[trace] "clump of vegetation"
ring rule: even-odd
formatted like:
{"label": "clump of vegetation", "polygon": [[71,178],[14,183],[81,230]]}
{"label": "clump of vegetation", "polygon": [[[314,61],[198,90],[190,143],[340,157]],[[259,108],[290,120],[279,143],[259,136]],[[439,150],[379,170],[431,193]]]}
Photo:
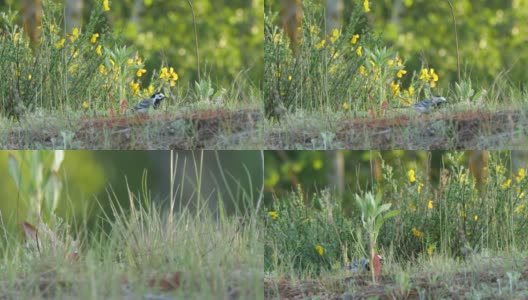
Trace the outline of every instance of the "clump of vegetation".
{"label": "clump of vegetation", "polygon": [[[268,114],[272,114],[280,104],[291,110],[299,108],[314,110],[352,111],[356,112],[371,110],[379,113],[390,106],[409,105],[424,97],[430,97],[437,85],[439,78],[433,67],[425,66],[408,74],[404,60],[394,49],[384,46],[382,38],[367,26],[367,11],[362,1],[354,1],[349,21],[342,30],[334,29],[329,35],[324,32],[324,13],[322,5],[313,1],[306,1],[304,8],[305,13],[301,28],[298,44],[293,47],[292,43],[279,27],[275,25],[277,18],[275,14],[268,13],[265,18],[265,42],[264,46],[266,66],[264,77],[266,105]],[[413,77],[406,84],[406,88],[402,88],[404,79],[409,76]]]}
{"label": "clump of vegetation", "polygon": [[[397,215],[384,221],[385,225],[381,227],[377,239],[380,253],[390,253],[397,261],[413,261],[420,257],[442,256],[462,259],[483,251],[509,251],[513,249],[527,249],[526,241],[516,237],[528,234],[528,225],[525,221],[528,215],[528,200],[525,193],[528,183],[525,169],[521,168],[509,173],[501,160],[495,157],[486,169],[486,182],[478,185],[468,169],[455,163],[460,158],[449,153],[446,164],[452,165],[440,171],[440,181],[438,187],[429,186],[420,172],[411,168],[407,170],[405,175],[397,174],[391,166],[383,164],[383,179],[373,184],[371,189],[378,192],[382,204],[390,204],[399,211]],[[274,200],[272,206],[268,208],[265,265],[267,271],[283,271],[291,269],[301,272],[318,273],[323,269],[330,270],[341,267],[353,258],[369,257],[366,246],[370,240],[357,232],[362,228],[362,211],[357,209],[343,211],[343,200],[333,197],[326,198],[323,194],[316,194],[307,201],[300,192]]]}
{"label": "clump of vegetation", "polygon": [[[64,33],[63,5],[52,1],[46,1],[44,5],[39,41],[31,41],[26,32],[15,23],[16,12],[3,12],[1,16],[4,27],[0,39],[1,67],[4,72],[3,80],[0,84],[0,97],[2,101],[2,114],[11,117],[18,118],[27,110],[32,111],[36,109],[67,111],[73,110],[78,111],[111,110],[122,113],[128,105],[128,101],[136,96],[147,97],[155,91],[163,91],[170,95],[179,77],[173,67],[164,65],[157,71],[153,71],[150,79],[146,81],[143,75],[147,72],[140,54],[125,45],[124,41],[115,34],[106,22],[106,15],[110,10],[110,6],[101,3],[93,8],[88,24],[81,28],[74,27],[70,32]],[[146,87],[142,89],[142,82],[149,82]]]}

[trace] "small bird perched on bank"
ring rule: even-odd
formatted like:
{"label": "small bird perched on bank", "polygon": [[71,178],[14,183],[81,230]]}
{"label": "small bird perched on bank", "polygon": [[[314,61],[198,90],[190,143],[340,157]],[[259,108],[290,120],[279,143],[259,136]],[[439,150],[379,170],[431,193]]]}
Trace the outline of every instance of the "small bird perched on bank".
{"label": "small bird perched on bank", "polygon": [[136,105],[132,108],[132,111],[140,113],[147,113],[151,106],[153,106],[155,110],[156,109],[158,108],[161,102],[165,97],[163,93],[159,92],[154,94],[149,98],[145,99]]}
{"label": "small bird perched on bank", "polygon": [[446,102],[446,98],[439,96],[434,96],[432,97],[427,99],[420,102],[418,102],[409,106],[397,107],[398,108],[412,108],[416,110],[417,112],[422,113],[428,113],[432,111],[434,109],[439,108],[442,104]]}
{"label": "small bird perched on bank", "polygon": [[[353,273],[358,273],[363,272],[370,271],[370,263],[369,259],[365,258],[362,258],[362,259],[355,261],[350,264],[345,266],[345,269],[350,271]],[[381,273],[381,260],[383,259],[381,255],[375,253],[374,258],[374,265],[376,276],[379,276]]]}

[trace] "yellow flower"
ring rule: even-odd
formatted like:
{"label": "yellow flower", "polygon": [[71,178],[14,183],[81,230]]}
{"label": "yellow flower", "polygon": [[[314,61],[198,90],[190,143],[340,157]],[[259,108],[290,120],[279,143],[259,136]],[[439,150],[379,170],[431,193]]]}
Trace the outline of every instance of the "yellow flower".
{"label": "yellow flower", "polygon": [[398,83],[392,82],[391,82],[390,86],[391,88],[393,97],[395,97],[399,95],[400,91],[400,85]]}
{"label": "yellow flower", "polygon": [[478,219],[478,215],[474,215],[474,220],[477,221]]}
{"label": "yellow flower", "polygon": [[430,257],[434,252],[436,248],[436,246],[434,245],[429,245],[427,249],[427,252]]}
{"label": "yellow flower", "polygon": [[525,194],[524,191],[521,190],[521,188],[517,188],[517,198],[521,199],[524,198]]}
{"label": "yellow flower", "polygon": [[409,95],[413,95],[414,93],[414,87],[410,86],[408,89],[408,91]]}
{"label": "yellow flower", "polygon": [[387,62],[388,66],[393,66],[394,64],[394,60],[393,59],[389,59]]}
{"label": "yellow flower", "polygon": [[110,9],[109,5],[109,1],[108,0],[104,0],[103,3],[104,12],[105,11],[109,11]]}
{"label": "yellow flower", "polygon": [[403,69],[399,71],[398,70],[397,76],[398,78],[402,78],[407,72],[407,71]]}
{"label": "yellow flower", "polygon": [[79,54],[79,51],[74,49],[72,46],[70,49],[72,53],[73,52],[72,56],[73,58],[77,58]]}
{"label": "yellow flower", "polygon": [[273,42],[276,44],[278,44],[281,40],[281,34],[274,34],[272,40],[273,38]]}
{"label": "yellow flower", "polygon": [[418,183],[417,189],[418,193],[420,193],[423,187],[423,184],[422,183]]}
{"label": "yellow flower", "polygon": [[522,203],[518,205],[517,205],[514,211],[516,212],[514,213],[521,214],[525,206],[525,205],[526,204]]}
{"label": "yellow flower", "polygon": [[52,24],[50,26],[50,33],[54,33],[55,31],[55,26],[56,25]]}
{"label": "yellow flower", "polygon": [[170,82],[170,86],[172,87],[175,86],[177,79],[178,81],[178,77],[177,73],[175,73],[173,68],[171,66],[169,70],[167,67],[163,67],[160,73],[160,74],[159,78],[165,81],[166,82]]}
{"label": "yellow flower", "polygon": [[154,93],[154,89],[153,85],[149,85],[147,90],[149,95],[153,94]]}
{"label": "yellow flower", "polygon": [[288,81],[291,81],[292,80],[292,76],[290,74],[288,77]]}
{"label": "yellow flower", "polygon": [[315,248],[316,252],[321,256],[325,255],[324,254],[324,250],[322,246],[318,245]]}
{"label": "yellow flower", "polygon": [[507,179],[501,186],[502,189],[508,189],[506,188],[510,187],[511,183],[511,179]]}
{"label": "yellow flower", "polygon": [[422,69],[419,79],[424,81],[428,81],[429,79],[429,72],[427,68],[423,68],[425,69]]}
{"label": "yellow flower", "polygon": [[337,69],[337,64],[336,66],[335,64],[331,66],[329,72],[331,75],[335,74],[335,73]]}
{"label": "yellow flower", "polygon": [[142,77],[144,73],[145,74],[147,71],[144,69],[143,68],[139,69],[136,73],[137,78],[138,77]]}
{"label": "yellow flower", "polygon": [[85,101],[82,103],[82,107],[85,109],[86,109],[90,106],[89,105],[87,101]]}
{"label": "yellow flower", "polygon": [[324,40],[323,38],[319,43],[315,45],[315,47],[318,51],[319,50],[325,46],[326,42],[325,38]]}
{"label": "yellow flower", "polygon": [[94,33],[90,39],[90,43],[95,44],[97,41],[97,37],[98,39],[99,35],[98,33]]}
{"label": "yellow flower", "polygon": [[73,42],[79,37],[79,29],[75,27],[74,27],[72,31],[72,34],[70,35],[69,36],[70,41]]}
{"label": "yellow flower", "polygon": [[370,12],[369,1],[370,0],[364,0],[363,5],[365,12]]}
{"label": "yellow flower", "polygon": [[402,59],[398,56],[396,56],[396,60],[397,66],[402,66],[403,64]]}
{"label": "yellow flower", "polygon": [[102,54],[102,47],[103,46],[99,45],[97,46],[95,51],[97,55],[101,56]]}
{"label": "yellow flower", "polygon": [[357,57],[358,56],[362,56],[362,46],[359,46],[356,50]]}
{"label": "yellow flower", "polygon": [[316,159],[314,160],[312,165],[314,170],[320,170],[323,166],[323,161],[320,159]]}
{"label": "yellow flower", "polygon": [[360,74],[365,76],[367,73],[365,68],[362,64],[359,68],[359,72]]}
{"label": "yellow flower", "polygon": [[429,70],[426,68],[422,69],[419,79],[425,82],[429,82],[429,83],[431,87],[432,88],[436,87],[436,82],[437,82],[439,78],[437,74],[435,72],[433,68],[429,69]]}
{"label": "yellow flower", "polygon": [[354,34],[351,39],[350,43],[353,45],[356,44],[360,36],[359,34]]}
{"label": "yellow flower", "polygon": [[69,72],[73,74],[76,72],[78,65],[79,64],[72,64],[69,69]]}
{"label": "yellow flower", "polygon": [[496,173],[500,174],[504,174],[505,170],[506,170],[504,166],[500,164],[498,164],[495,169]]}
{"label": "yellow flower", "polygon": [[275,211],[270,211],[269,213],[268,211],[268,216],[275,220],[278,218],[278,213]]}
{"label": "yellow flower", "polygon": [[347,102],[343,102],[342,106],[344,110],[348,110],[349,108],[349,106]]}
{"label": "yellow flower", "polygon": [[423,232],[419,231],[416,227],[413,227],[412,230],[413,235],[418,238],[422,238],[423,236]]}
{"label": "yellow flower", "polygon": [[32,76],[30,73],[28,76],[28,80],[32,80]]}
{"label": "yellow flower", "polygon": [[518,171],[518,176],[516,176],[516,181],[519,182],[523,180],[525,176],[525,169],[523,168],[519,168]]}
{"label": "yellow flower", "polygon": [[131,81],[130,84],[130,88],[132,92],[132,95],[135,96],[137,95],[140,87],[139,83],[137,83],[133,81]]}
{"label": "yellow flower", "polygon": [[427,207],[429,208],[427,209],[433,209],[433,200],[429,200],[428,203]]}
{"label": "yellow flower", "polygon": [[135,60],[135,61],[137,65],[141,65],[142,63],[142,58],[137,54],[136,53]]}
{"label": "yellow flower", "polygon": [[332,32],[332,34],[330,38],[330,42],[333,44],[339,37],[339,31],[338,29],[334,29]]}
{"label": "yellow flower", "polygon": [[416,180],[415,175],[415,171],[412,169],[410,169],[407,174],[408,176],[409,181],[410,183],[414,183]]}
{"label": "yellow flower", "polygon": [[60,49],[64,47],[65,40],[64,38],[62,39],[57,43],[55,44],[55,48]]}
{"label": "yellow flower", "polygon": [[104,65],[100,64],[99,67],[99,73],[103,74],[104,75],[108,74],[107,73],[106,69]]}

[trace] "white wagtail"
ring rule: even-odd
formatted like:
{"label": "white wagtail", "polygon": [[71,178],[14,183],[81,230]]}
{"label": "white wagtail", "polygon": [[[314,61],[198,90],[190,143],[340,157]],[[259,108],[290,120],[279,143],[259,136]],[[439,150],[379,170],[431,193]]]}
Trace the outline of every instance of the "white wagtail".
{"label": "white wagtail", "polygon": [[148,98],[143,100],[132,108],[132,112],[133,111],[141,113],[147,113],[149,109],[152,105],[156,110],[158,108],[161,102],[165,97],[163,93],[159,92]]}
{"label": "white wagtail", "polygon": [[[365,258],[361,259],[353,262],[345,266],[344,268],[354,273],[358,272],[369,271],[370,271],[370,263],[369,259]],[[375,254],[380,261],[384,259],[382,256],[378,254]]]}
{"label": "white wagtail", "polygon": [[419,112],[420,113],[428,113],[437,108],[441,105],[446,102],[446,98],[439,96],[434,96],[432,97],[427,99],[420,102],[418,102],[409,106],[399,107],[396,108],[412,108]]}

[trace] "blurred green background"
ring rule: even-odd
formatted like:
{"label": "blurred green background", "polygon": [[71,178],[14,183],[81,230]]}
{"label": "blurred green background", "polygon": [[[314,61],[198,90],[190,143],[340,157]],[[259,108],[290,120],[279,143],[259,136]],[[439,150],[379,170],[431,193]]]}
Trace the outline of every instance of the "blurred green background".
{"label": "blurred green background", "polygon": [[[471,78],[473,84],[486,86],[491,84],[500,77],[505,77],[513,86],[526,88],[528,77],[525,67],[528,63],[528,2],[520,0],[507,1],[493,0],[478,1],[464,0],[452,1],[457,24],[462,74]],[[388,46],[393,46],[405,60],[406,68],[411,75],[414,70],[418,73],[422,65],[434,68],[440,79],[438,85],[442,90],[452,86],[457,79],[456,45],[451,11],[448,1],[404,0],[386,0],[382,1],[369,1],[371,11],[367,14],[369,30],[382,35]],[[363,9],[363,0],[359,1],[331,1],[343,4],[340,16],[341,25],[345,26],[352,10]],[[265,0],[265,14],[279,12],[281,2],[294,2],[290,0],[271,1]],[[321,14],[326,1],[310,1],[318,4]],[[305,14],[314,14],[305,10]],[[404,77],[409,81],[411,76]],[[320,26],[324,26],[324,21]]]}
{"label": "blurred green background", "polygon": [[[263,0],[219,0],[215,1],[199,0],[192,0],[197,23],[197,31],[202,73],[206,72],[211,75],[211,80],[226,87],[243,72],[242,77],[256,84],[260,84],[263,72]],[[153,68],[158,69],[163,61],[174,68],[180,78],[179,85],[197,80],[194,31],[192,14],[187,1],[139,0],[126,0],[122,1],[110,1],[110,10],[106,14],[107,22],[114,32],[136,48],[145,61],[148,72],[145,78],[150,78]],[[101,5],[101,1],[69,0],[55,1],[55,3],[64,3],[73,9],[65,9],[66,16],[70,12],[71,23],[87,24],[93,5]],[[31,7],[40,0],[21,1],[5,0],[0,2],[0,11],[14,10],[21,11],[25,2]]]}
{"label": "blurred green background", "polygon": [[[344,199],[343,206],[349,208],[355,208],[354,194],[370,190],[373,183],[382,181],[382,164],[392,166],[394,178],[400,178],[406,183],[409,169],[415,170],[416,174],[420,173],[426,176],[420,181],[433,187],[437,185],[441,174],[441,169],[453,166],[463,166],[468,169],[481,170],[491,162],[499,163],[511,170],[528,167],[528,152],[520,151],[410,151],[402,150],[380,151],[353,151],[338,150],[334,151],[265,151],[265,202],[268,206],[274,199],[279,199],[287,194],[300,188],[307,202],[318,191],[328,187],[333,190]],[[456,158],[455,162],[446,159],[446,154],[451,154]]]}
{"label": "blurred green background", "polygon": [[[135,195],[139,196],[143,195],[142,180],[145,170],[147,175],[147,188],[151,195],[151,201],[163,205],[168,205],[170,190],[170,151],[65,151],[64,160],[59,170],[58,174],[63,186],[59,205],[56,211],[58,216],[72,222],[82,223],[81,217],[86,214],[88,224],[92,224],[102,215],[97,200],[105,210],[110,209],[110,198],[108,192],[113,190],[119,203],[125,208],[129,206],[129,201],[126,183]],[[245,206],[256,204],[262,184],[261,152],[257,151],[205,151],[201,152],[182,151],[174,153],[174,162],[177,167],[176,171],[175,190],[177,194],[176,203],[178,204],[182,192],[183,205],[189,204],[190,209],[194,209],[198,194],[197,189],[198,183],[196,171],[201,172],[201,195],[214,213],[221,198],[228,213],[243,212]],[[28,210],[23,199],[29,195],[18,194],[15,183],[9,172],[7,156],[12,155],[18,159],[29,151],[0,151],[0,214],[4,223],[10,229],[28,218]],[[41,153],[48,153],[48,158],[44,164],[44,174],[49,173],[54,151],[37,151]],[[32,171],[22,169],[22,185],[27,184],[31,181]]]}

